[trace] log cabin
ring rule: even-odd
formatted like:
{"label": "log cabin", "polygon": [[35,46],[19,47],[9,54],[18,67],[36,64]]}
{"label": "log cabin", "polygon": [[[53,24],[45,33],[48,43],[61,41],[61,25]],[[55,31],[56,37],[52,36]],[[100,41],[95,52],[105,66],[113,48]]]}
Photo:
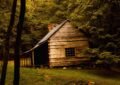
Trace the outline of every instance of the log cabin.
{"label": "log cabin", "polygon": [[83,49],[88,48],[89,44],[88,45],[88,40],[82,32],[80,32],[77,28],[73,27],[70,21],[68,20],[66,20],[64,21],[56,26],[57,25],[50,25],[48,26],[49,32],[31,49],[25,52],[25,54],[31,56],[29,60],[30,61],[31,61],[30,65],[35,67],[44,66],[55,67],[68,66],[72,66],[79,65],[79,64],[87,59],[87,56],[83,55],[82,52]]}

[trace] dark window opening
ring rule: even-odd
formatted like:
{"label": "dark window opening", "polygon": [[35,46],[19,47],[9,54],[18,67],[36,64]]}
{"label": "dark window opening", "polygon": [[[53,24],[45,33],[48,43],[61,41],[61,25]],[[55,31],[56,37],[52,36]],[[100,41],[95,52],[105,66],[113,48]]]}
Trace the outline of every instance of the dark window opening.
{"label": "dark window opening", "polygon": [[75,48],[65,48],[65,54],[67,57],[71,56],[75,56]]}

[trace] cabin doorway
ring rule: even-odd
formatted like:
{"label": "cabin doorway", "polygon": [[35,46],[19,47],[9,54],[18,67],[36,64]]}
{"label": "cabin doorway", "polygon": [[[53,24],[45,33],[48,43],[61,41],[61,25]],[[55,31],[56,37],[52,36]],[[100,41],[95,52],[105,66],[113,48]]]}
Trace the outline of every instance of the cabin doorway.
{"label": "cabin doorway", "polygon": [[44,66],[48,66],[49,64],[48,50],[48,43],[45,43],[43,44],[34,50],[34,66],[37,67]]}

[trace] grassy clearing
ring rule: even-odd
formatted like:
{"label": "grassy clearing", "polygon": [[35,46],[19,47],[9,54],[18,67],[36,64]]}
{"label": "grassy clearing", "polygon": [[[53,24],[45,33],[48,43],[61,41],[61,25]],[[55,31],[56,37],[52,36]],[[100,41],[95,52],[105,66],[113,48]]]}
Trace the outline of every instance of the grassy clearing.
{"label": "grassy clearing", "polygon": [[[120,85],[120,78],[119,73],[109,72],[111,71],[99,70],[84,70],[68,69],[64,69],[66,70],[60,69],[43,69],[27,68],[21,68],[21,74],[20,85],[80,85],[80,83],[79,83],[81,80],[86,81],[92,81],[96,82],[96,85]],[[13,65],[9,64],[8,69],[7,76],[6,85],[12,85],[13,73]]]}

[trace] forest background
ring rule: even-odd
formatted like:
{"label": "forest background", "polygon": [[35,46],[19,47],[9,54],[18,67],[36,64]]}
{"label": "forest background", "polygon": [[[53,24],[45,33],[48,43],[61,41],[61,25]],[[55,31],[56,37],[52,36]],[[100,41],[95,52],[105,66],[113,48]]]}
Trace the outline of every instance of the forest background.
{"label": "forest background", "polygon": [[[84,33],[85,33],[86,37],[88,37],[90,47],[91,48],[87,49],[83,52],[91,55],[91,59],[97,63],[105,63],[111,65],[118,64],[120,61],[120,34],[120,1],[118,0],[27,0],[26,7],[26,13],[24,27],[22,35],[21,49],[21,53],[22,53],[33,47],[48,31],[47,26],[52,23],[56,23],[58,24],[63,21],[67,19],[69,19],[75,27]],[[3,0],[5,1],[0,0],[0,55],[3,56],[4,54],[4,43],[5,36],[9,21],[11,12],[12,0]],[[13,48],[14,48],[15,43],[16,29],[16,25],[14,25],[14,29],[12,31],[10,42],[10,49],[11,57],[14,52]],[[18,1],[17,6],[16,23],[17,24],[19,13],[20,12],[19,7],[20,7],[20,3]]]}

